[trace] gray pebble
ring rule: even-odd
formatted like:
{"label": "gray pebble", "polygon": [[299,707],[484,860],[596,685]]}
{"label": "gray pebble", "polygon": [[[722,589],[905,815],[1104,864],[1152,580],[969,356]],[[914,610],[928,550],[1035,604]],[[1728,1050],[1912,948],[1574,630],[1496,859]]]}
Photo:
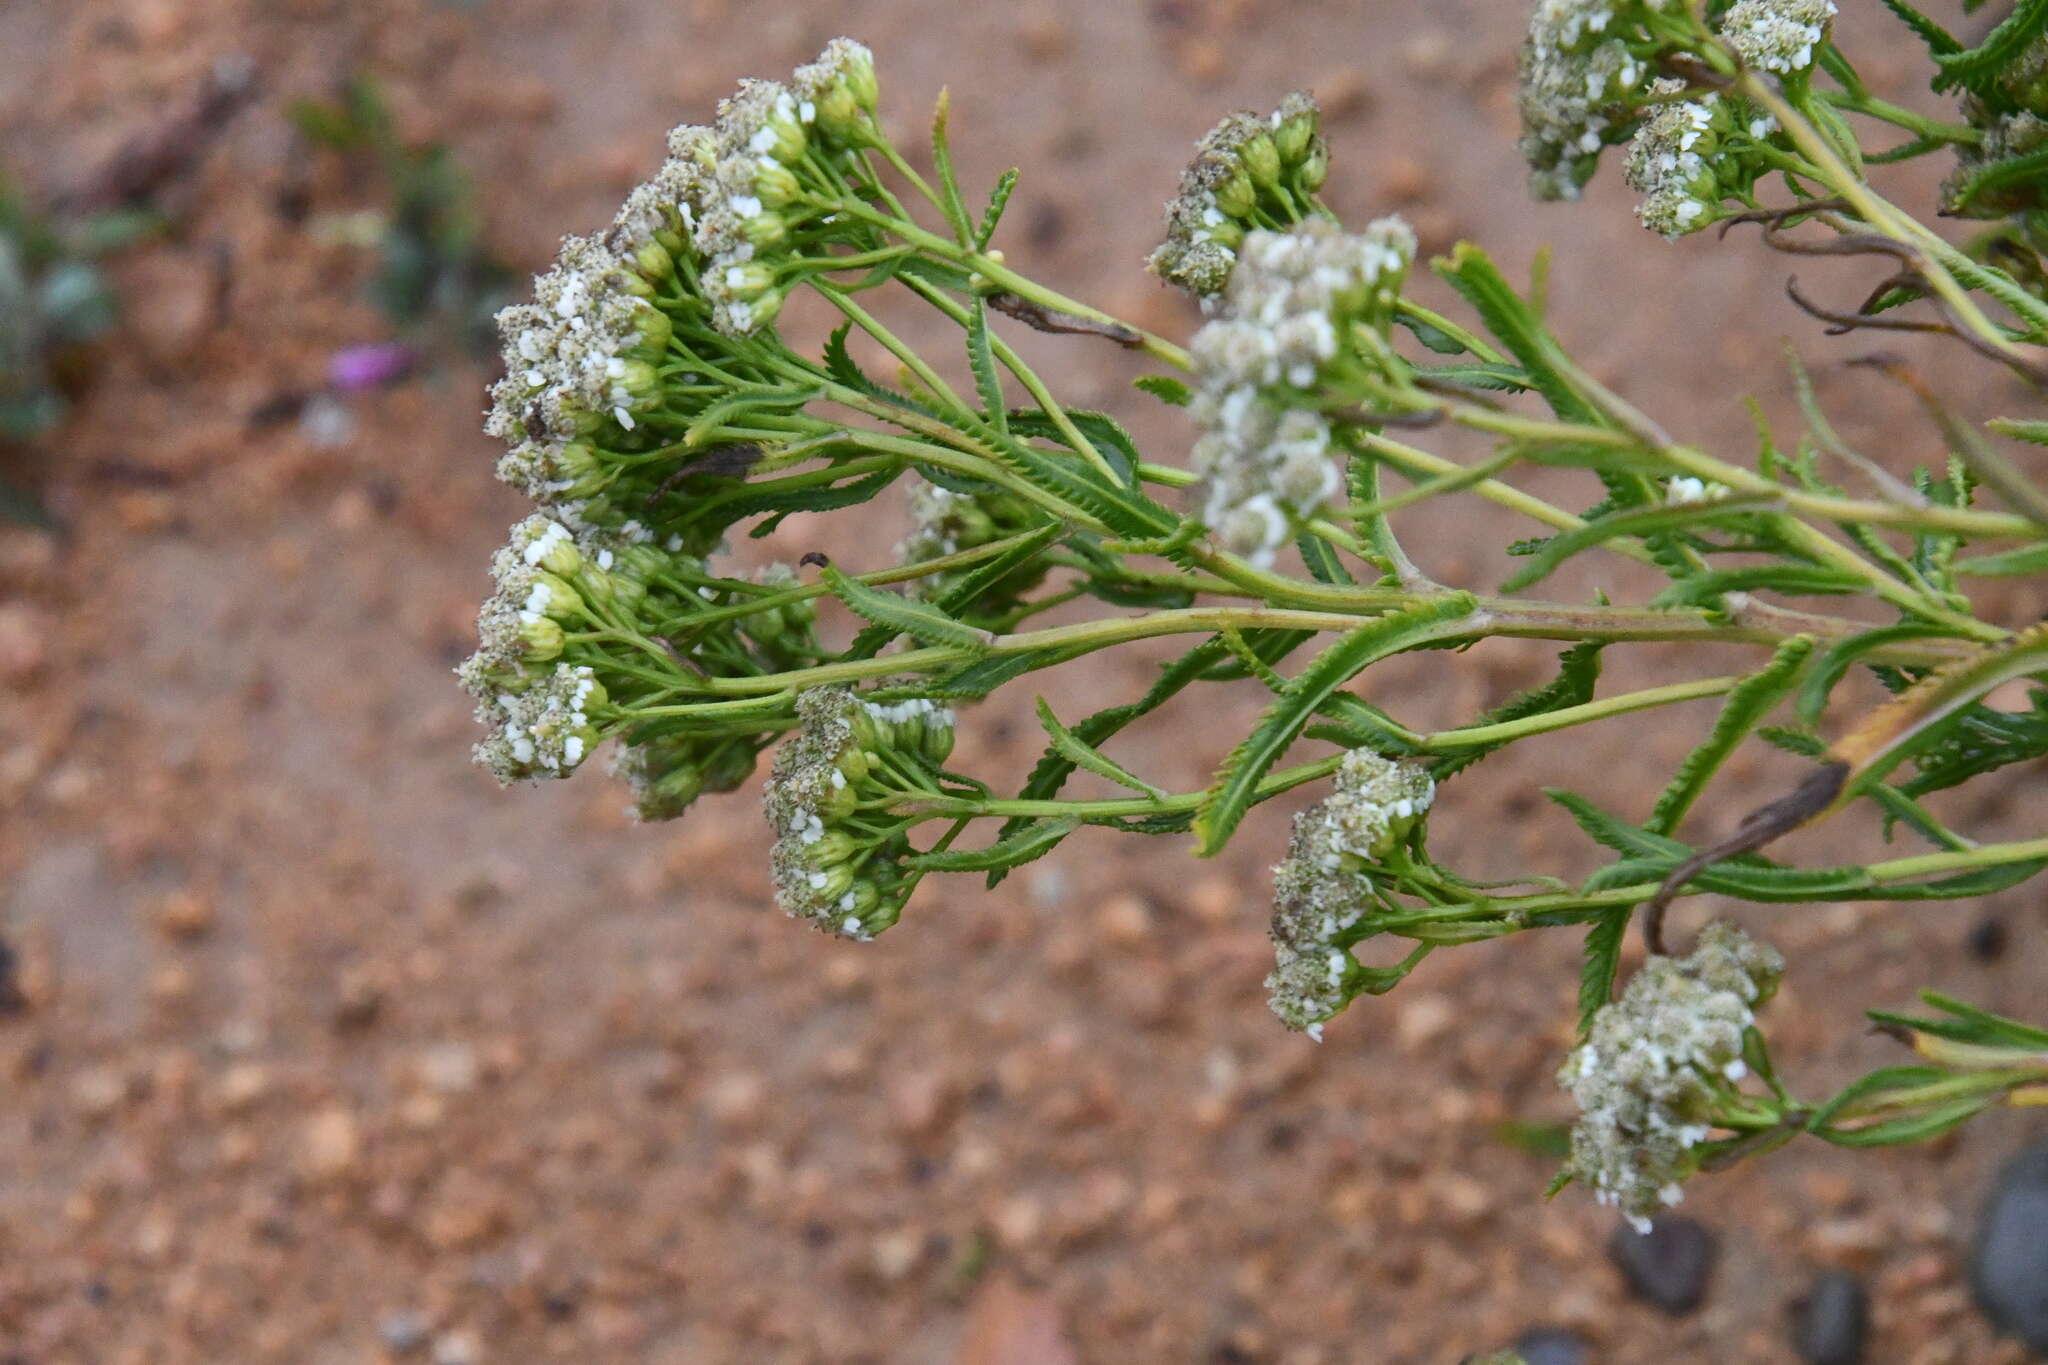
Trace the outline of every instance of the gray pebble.
{"label": "gray pebble", "polygon": [[1546,1327],[1529,1330],[1516,1339],[1514,1348],[1520,1355],[1525,1365],[1587,1365],[1591,1358],[1589,1343],[1575,1333],[1563,1328]]}
{"label": "gray pebble", "polygon": [[1808,1365],[1857,1365],[1863,1359],[1868,1326],[1868,1301],[1864,1288],[1856,1276],[1844,1271],[1828,1271],[1819,1276],[1807,1294],[1793,1307],[1793,1344],[1800,1360]]}
{"label": "gray pebble", "polygon": [[2000,1171],[1982,1216],[1972,1256],[1970,1279],[1977,1302],[1994,1325],[2038,1351],[2048,1351],[2048,1142],[2022,1149]]}
{"label": "gray pebble", "polygon": [[1713,1235],[1701,1224],[1689,1218],[1675,1216],[1656,1219],[1648,1233],[1640,1234],[1623,1222],[1608,1243],[1609,1257],[1621,1272],[1631,1292],[1671,1316],[1682,1316],[1698,1308],[1705,1298],[1717,1251]]}

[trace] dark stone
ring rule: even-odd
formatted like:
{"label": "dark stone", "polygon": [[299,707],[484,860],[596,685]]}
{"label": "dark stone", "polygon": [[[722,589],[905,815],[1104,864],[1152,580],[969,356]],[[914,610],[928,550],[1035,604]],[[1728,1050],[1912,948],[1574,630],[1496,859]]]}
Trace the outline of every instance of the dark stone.
{"label": "dark stone", "polygon": [[2038,1351],[2048,1351],[2048,1141],[2021,1150],[2002,1167],[1983,1212],[1972,1255],[1970,1281],[1977,1303],[1994,1325]]}
{"label": "dark stone", "polygon": [[1985,917],[1972,927],[1965,939],[1965,945],[1970,954],[1979,961],[1990,963],[2002,958],[2008,946],[2009,935],[2005,920],[1995,915]]}
{"label": "dark stone", "polygon": [[1633,1294],[1671,1316],[1683,1316],[1698,1308],[1705,1298],[1717,1251],[1713,1235],[1701,1223],[1683,1216],[1656,1219],[1649,1233],[1639,1234],[1627,1223],[1620,1224],[1608,1245],[1608,1253]]}
{"label": "dark stone", "polygon": [[1515,1341],[1514,1348],[1520,1355],[1525,1365],[1587,1365],[1591,1358],[1591,1345],[1583,1338],[1567,1329],[1552,1327],[1541,1327],[1525,1332]]}
{"label": "dark stone", "polygon": [[1820,1275],[1807,1293],[1793,1305],[1792,1340],[1799,1359],[1807,1365],[1857,1365],[1863,1359],[1868,1327],[1868,1302],[1866,1292],[1857,1277],[1845,1271],[1829,1271]]}

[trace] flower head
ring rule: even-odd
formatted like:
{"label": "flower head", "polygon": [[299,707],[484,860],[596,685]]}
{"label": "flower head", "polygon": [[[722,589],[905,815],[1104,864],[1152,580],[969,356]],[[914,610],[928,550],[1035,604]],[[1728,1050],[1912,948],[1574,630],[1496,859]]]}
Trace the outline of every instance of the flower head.
{"label": "flower head", "polygon": [[[1731,106],[1711,92],[1697,98],[1661,104],[1643,122],[1632,142],[1626,172],[1627,184],[1645,196],[1636,211],[1643,225],[1671,240],[1703,228],[1725,216],[1721,204],[1725,193],[1716,172],[1717,155],[1724,140],[1734,131]],[[1660,94],[1676,94],[1686,87],[1678,80],[1660,80],[1654,90]]]}
{"label": "flower head", "polygon": [[1311,517],[1339,492],[1340,482],[1331,458],[1332,428],[1310,397],[1327,365],[1338,358],[1350,327],[1361,322],[1384,328],[1413,258],[1416,239],[1399,218],[1384,218],[1351,235],[1320,219],[1305,221],[1286,233],[1258,231],[1245,238],[1242,256],[1215,317],[1198,331],[1191,346],[1198,391],[1189,412],[1203,432],[1192,452],[1193,467],[1207,480],[1203,519],[1228,549],[1263,565],[1293,535],[1293,519]]}
{"label": "flower head", "polygon": [[1681,1184],[1698,1166],[1693,1150],[1712,1134],[1717,1105],[1744,1076],[1743,1042],[1757,1006],[1771,994],[1784,968],[1782,956],[1728,924],[1716,923],[1703,932],[1695,952],[1684,958],[1652,957],[1615,1001],[1596,1012],[1584,1042],[1569,1056],[1558,1076],[1580,1110],[1565,1171],[1592,1188],[1601,1203],[1618,1206],[1638,1227],[1682,1197]]}
{"label": "flower head", "polygon": [[1323,1023],[1343,1009],[1360,990],[1365,973],[1350,952],[1375,901],[1375,882],[1370,870],[1411,834],[1435,799],[1434,782],[1423,768],[1360,748],[1348,752],[1340,763],[1332,794],[1297,817],[1287,858],[1274,868],[1275,908],[1270,930],[1275,946],[1276,968],[1266,981],[1272,1010],[1289,1027],[1320,1038]]}
{"label": "flower head", "polygon": [[1178,195],[1167,205],[1168,236],[1147,261],[1152,272],[1204,300],[1220,293],[1229,281],[1244,237],[1257,221],[1297,222],[1317,210],[1312,197],[1327,173],[1327,151],[1318,132],[1319,110],[1311,95],[1296,91],[1266,118],[1246,111],[1228,115],[1197,144],[1196,156],[1183,174]]}
{"label": "flower head", "polygon": [[1719,32],[1748,67],[1786,75],[1801,72],[1812,66],[1817,49],[1824,43],[1837,7],[1833,0],[1737,0],[1720,20]]}

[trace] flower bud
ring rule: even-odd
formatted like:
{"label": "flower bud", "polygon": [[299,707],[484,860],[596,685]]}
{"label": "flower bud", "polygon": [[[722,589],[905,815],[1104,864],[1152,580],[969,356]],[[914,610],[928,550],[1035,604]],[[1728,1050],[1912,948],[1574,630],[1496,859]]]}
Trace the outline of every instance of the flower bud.
{"label": "flower bud", "polygon": [[773,157],[786,165],[802,160],[807,146],[807,135],[798,117],[795,102],[785,95],[777,99],[769,115],[750,143],[751,150]]}
{"label": "flower bud", "polygon": [[522,659],[537,663],[547,662],[560,656],[564,647],[564,633],[560,623],[548,617],[542,616],[529,621],[523,620],[519,622],[513,637],[514,647]]}
{"label": "flower bud", "polygon": [[840,863],[827,868],[814,869],[808,873],[808,890],[817,902],[828,905],[839,900],[853,888],[857,875],[857,869],[850,863]]}
{"label": "flower bud", "polygon": [[812,866],[823,869],[847,862],[862,850],[852,835],[840,830],[831,830],[806,847],[805,853]]}
{"label": "flower bud", "polygon": [[856,43],[847,43],[841,49],[841,71],[844,84],[861,107],[872,115],[878,112],[879,87],[871,52],[865,47]]}
{"label": "flower bud", "polygon": [[521,523],[516,534],[524,538],[519,557],[525,564],[562,578],[573,577],[584,564],[582,553],[567,528],[557,522],[535,517]]}
{"label": "flower bud", "polygon": [[635,409],[656,405],[661,395],[661,382],[659,372],[645,360],[634,358],[617,358],[612,362],[611,373],[614,396],[622,395],[629,401],[625,405]]}
{"label": "flower bud", "polygon": [[723,271],[723,282],[727,290],[741,299],[753,299],[768,293],[775,286],[775,274],[767,265],[757,262],[746,262],[729,265]]}
{"label": "flower bud", "polygon": [[873,141],[861,103],[854,92],[844,80],[839,80],[820,93],[816,102],[816,126],[830,140],[838,145],[852,147],[864,146]]}
{"label": "flower bud", "polygon": [[1273,142],[1283,163],[1290,165],[1299,164],[1314,139],[1317,129],[1317,119],[1313,108],[1296,109],[1282,118],[1272,134]]}
{"label": "flower bud", "polygon": [[849,784],[856,785],[868,778],[872,766],[866,750],[857,743],[845,748],[837,757],[836,768],[846,779]]}
{"label": "flower bud", "polygon": [[787,224],[780,214],[765,210],[740,221],[740,234],[743,239],[762,252],[776,252],[786,245],[788,240]]}
{"label": "flower bud", "polygon": [[667,314],[658,308],[650,307],[637,310],[628,333],[626,355],[646,361],[658,363],[664,359],[673,333],[673,323]]}
{"label": "flower bud", "polygon": [[785,166],[771,157],[762,157],[757,162],[751,184],[755,196],[767,209],[779,208],[795,200],[802,192],[796,176]]}
{"label": "flower bud", "polygon": [[634,270],[643,280],[651,285],[657,285],[674,276],[675,264],[672,250],[661,238],[663,233],[657,232],[652,239],[643,243],[635,249],[631,261]]}
{"label": "flower bud", "polygon": [[1271,135],[1262,132],[1246,141],[1239,152],[1241,163],[1256,185],[1267,187],[1278,186],[1282,169],[1281,156]]}
{"label": "flower bud", "polygon": [[1256,208],[1256,191],[1249,175],[1240,169],[1215,187],[1214,195],[1217,206],[1226,216],[1236,219],[1249,218]]}
{"label": "flower bud", "polygon": [[518,605],[523,612],[536,616],[548,617],[560,622],[572,622],[582,614],[584,607],[581,597],[568,583],[551,573],[542,571],[534,573],[525,596]]}
{"label": "flower bud", "polygon": [[1327,144],[1323,138],[1318,136],[1312,139],[1296,170],[1296,183],[1305,191],[1313,193],[1321,189],[1327,179],[1329,167],[1329,153]]}
{"label": "flower bud", "polygon": [[769,645],[783,638],[787,632],[787,623],[779,609],[771,608],[740,618],[740,628],[749,638],[762,645]]}

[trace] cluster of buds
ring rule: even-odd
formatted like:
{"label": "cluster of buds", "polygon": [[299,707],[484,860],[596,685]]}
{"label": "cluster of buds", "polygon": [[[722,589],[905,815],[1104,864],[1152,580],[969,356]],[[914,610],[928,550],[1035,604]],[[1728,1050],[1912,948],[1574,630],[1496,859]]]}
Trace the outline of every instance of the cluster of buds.
{"label": "cluster of buds", "polygon": [[[1712,92],[1695,98],[1657,105],[1644,121],[1632,140],[1625,175],[1627,185],[1644,196],[1636,212],[1643,225],[1671,240],[1699,230],[1726,216],[1721,204],[1729,192],[1720,175],[1730,161],[1720,154],[1737,131],[1734,102]],[[1686,89],[1683,82],[1666,78],[1652,86],[1654,94],[1674,96]]]}
{"label": "cluster of buds", "polygon": [[1963,96],[1961,111],[1964,121],[1979,132],[1978,141],[1957,143],[1958,166],[1942,187],[1942,212],[1947,215],[1983,219],[2030,213],[2048,205],[2048,195],[2039,176],[2031,172],[2032,161],[2048,148],[2048,35],[2030,41],[1990,82]]}
{"label": "cluster of buds", "polygon": [[671,135],[671,156],[700,167],[702,192],[696,208],[694,247],[703,260],[702,285],[716,327],[731,336],[751,335],[775,319],[800,268],[795,262],[800,246],[813,237],[832,215],[812,202],[813,190],[831,194],[830,168],[876,140],[877,83],[871,53],[859,43],[841,37],[829,44],[818,60],[798,69],[790,82],[748,81],[721,105],[715,128],[681,128]]}
{"label": "cluster of buds", "polygon": [[[795,581],[786,565],[763,571],[760,585],[711,577],[701,559],[614,531],[572,531],[562,522],[538,513],[518,523],[492,562],[496,589],[479,610],[479,649],[455,670],[488,732],[475,755],[502,782],[570,775],[604,738],[625,734],[632,721],[631,702],[652,689],[642,670],[618,667],[602,638],[621,633],[680,635],[690,630],[691,617],[727,608]],[[633,785],[637,810],[649,819],[678,814],[700,790],[729,790],[752,772],[756,747],[715,737],[671,738],[628,744],[615,766]],[[700,657],[738,672],[750,667],[785,668],[809,658],[812,610],[806,601],[721,618],[698,632]]]}
{"label": "cluster of buds", "polygon": [[[912,485],[909,497],[912,530],[896,547],[898,561],[909,565],[985,546],[1042,524],[1026,501],[993,485],[964,492],[922,480]],[[969,619],[997,616],[1014,607],[1020,597],[1042,582],[1048,566],[1035,560],[991,587],[978,601],[954,608],[957,614]],[[972,568],[935,573],[918,580],[917,593],[928,598],[944,597]]]}
{"label": "cluster of buds", "polygon": [[806,919],[823,931],[864,942],[896,922],[916,879],[900,863],[906,847],[900,831],[876,807],[908,794],[936,793],[935,773],[952,751],[955,724],[951,711],[923,698],[885,704],[866,701],[846,688],[824,687],[804,691],[795,704],[802,729],[778,749],[763,804],[777,838],[770,860],[778,904],[791,916]]}
{"label": "cluster of buds", "polygon": [[1243,243],[1241,264],[1227,287],[1219,314],[1198,331],[1191,346],[1197,390],[1189,412],[1202,431],[1190,455],[1194,469],[1206,479],[1202,517],[1225,548],[1264,566],[1293,534],[1295,521],[1311,517],[1341,490],[1341,480],[1331,458],[1332,429],[1318,393],[1327,384],[1341,384],[1352,369],[1369,378],[1378,373],[1380,348],[1360,350],[1358,328],[1383,336],[1416,251],[1415,235],[1401,219],[1389,216],[1352,235],[1319,218],[1303,222],[1287,233],[1255,231]]}
{"label": "cluster of buds", "polygon": [[1519,104],[1523,133],[1520,150],[1531,169],[1531,192],[1539,199],[1576,199],[1593,173],[1603,148],[1626,137],[1650,83],[1656,40],[1644,31],[1644,21],[1684,9],[1684,0],[1540,0],[1533,10],[1520,62]]}
{"label": "cluster of buds", "polygon": [[1771,995],[1785,967],[1781,955],[1726,923],[1716,923],[1703,932],[1695,952],[1684,958],[1654,957],[1632,978],[1620,999],[1596,1012],[1584,1042],[1568,1058],[1558,1076],[1580,1110],[1565,1171],[1591,1188],[1601,1203],[1616,1206],[1642,1231],[1651,1217],[1682,1198],[1682,1182],[1698,1168],[1697,1147],[1715,1131],[1717,1111],[1738,1099],[1735,1088],[1747,1074],[1743,1044],[1757,1007]]}
{"label": "cluster of buds", "polygon": [[1283,228],[1323,212],[1314,197],[1328,176],[1328,149],[1318,130],[1320,112],[1311,95],[1296,91],[1265,119],[1250,112],[1233,113],[1197,143],[1197,155],[1184,173],[1177,196],[1167,204],[1167,237],[1147,261],[1153,273],[1205,301],[1224,291],[1247,234],[1259,228]]}
{"label": "cluster of buds", "polygon": [[[1707,92],[1687,100],[1685,82],[1658,75],[1659,59],[1711,41],[1682,0],[1540,0],[1532,15],[1521,64],[1519,100],[1532,192],[1541,199],[1576,199],[1606,147],[1633,138],[1628,182],[1647,196],[1638,214],[1646,225],[1670,238],[1695,231],[1718,219],[1722,198],[1744,194],[1764,168],[1744,146],[1775,134],[1777,125],[1764,112]],[[1835,8],[1832,0],[1739,0],[1721,15],[1712,36],[1743,64],[1792,84],[1805,81],[1827,36]]]}
{"label": "cluster of buds", "polygon": [[1821,45],[1826,42],[1837,7],[1833,0],[1738,0],[1720,19],[1717,32],[1747,67],[1789,77],[1810,71]]}
{"label": "cluster of buds", "polygon": [[1375,900],[1372,870],[1415,836],[1435,796],[1434,780],[1419,765],[1392,760],[1366,749],[1354,749],[1342,759],[1331,796],[1297,817],[1287,858],[1274,869],[1276,907],[1270,929],[1277,965],[1265,982],[1273,1011],[1288,1026],[1321,1040],[1323,1024],[1341,1010],[1363,989],[1363,970],[1349,949],[1367,932],[1366,918]]}

